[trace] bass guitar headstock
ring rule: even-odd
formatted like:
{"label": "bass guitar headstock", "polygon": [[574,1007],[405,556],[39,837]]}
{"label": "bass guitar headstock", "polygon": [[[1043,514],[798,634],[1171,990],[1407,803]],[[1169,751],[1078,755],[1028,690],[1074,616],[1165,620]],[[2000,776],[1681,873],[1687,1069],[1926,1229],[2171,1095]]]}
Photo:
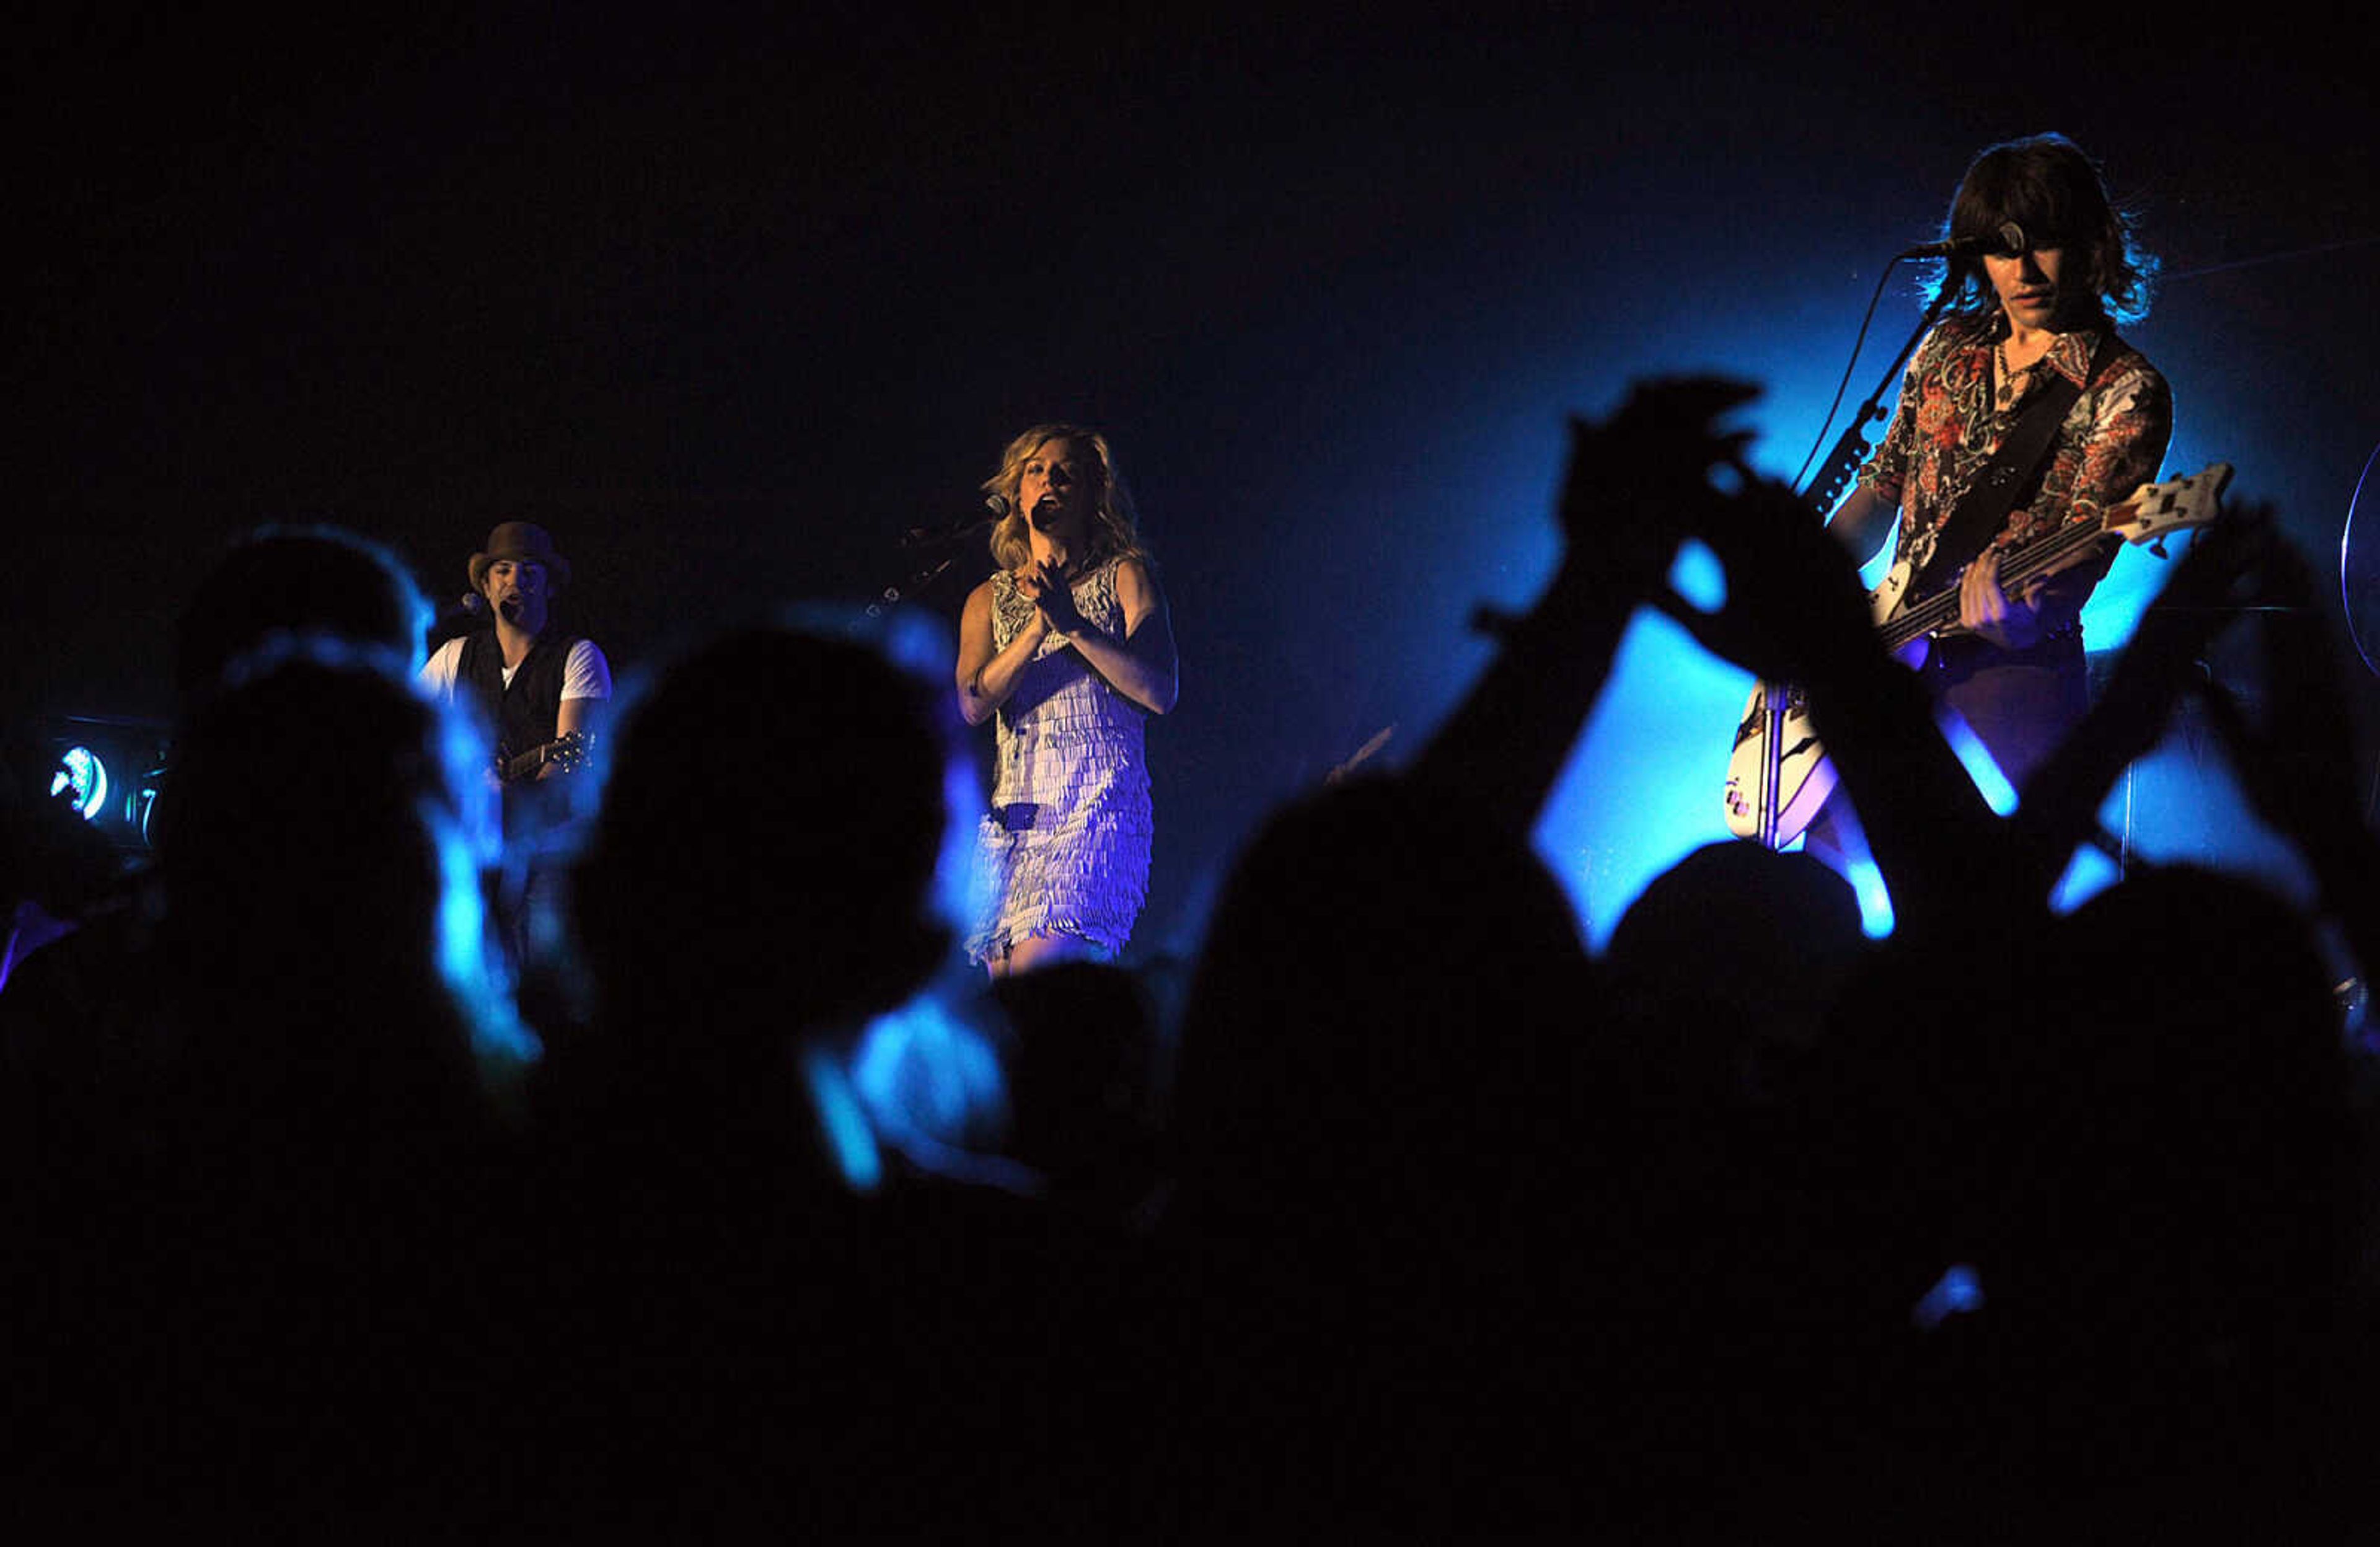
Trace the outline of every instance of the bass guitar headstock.
{"label": "bass guitar headstock", "polygon": [[2234,473],[2228,463],[2214,463],[2198,473],[2141,486],[2124,504],[2107,512],[2105,529],[2130,543],[2148,543],[2160,557],[2164,556],[2163,540],[2171,533],[2213,524],[2221,515],[2220,497]]}

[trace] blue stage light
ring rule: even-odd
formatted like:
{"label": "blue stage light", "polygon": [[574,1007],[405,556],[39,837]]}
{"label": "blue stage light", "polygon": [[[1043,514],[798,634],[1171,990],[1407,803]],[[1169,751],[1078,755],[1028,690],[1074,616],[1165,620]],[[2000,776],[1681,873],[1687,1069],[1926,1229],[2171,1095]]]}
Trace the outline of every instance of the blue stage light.
{"label": "blue stage light", "polygon": [[1715,613],[1725,604],[1727,593],[1723,566],[1714,553],[1699,541],[1689,539],[1682,542],[1667,581],[1684,602],[1704,614]]}
{"label": "blue stage light", "polygon": [[1894,930],[1896,917],[1883,873],[1871,859],[1863,856],[1850,860],[1845,865],[1846,878],[1852,886],[1861,914],[1863,933],[1866,938],[1879,940],[1889,937]]}
{"label": "blue stage light", "polygon": [[883,1161],[864,1108],[840,1062],[825,1048],[814,1045],[803,1050],[799,1063],[815,1108],[816,1115],[831,1152],[846,1184],[856,1192],[871,1192],[883,1180]]}
{"label": "blue stage light", "polygon": [[1973,1313],[1982,1309],[1986,1302],[1978,1273],[1971,1265],[1961,1263],[1949,1266],[1932,1287],[1912,1306],[1912,1323],[1921,1331],[1937,1330],[1951,1315]]}
{"label": "blue stage light", "polygon": [[75,745],[61,753],[49,793],[54,797],[70,792],[75,807],[85,821],[96,821],[105,807],[110,783],[104,761],[86,746]]}
{"label": "blue stage light", "polygon": [[1943,705],[1937,711],[1937,723],[1947,741],[1990,809],[1998,815],[2008,816],[2018,808],[2018,792],[1978,736],[1956,711]]}
{"label": "blue stage light", "polygon": [[123,716],[65,715],[39,720],[34,725],[52,768],[47,792],[55,798],[70,800],[82,818],[105,834],[114,846],[128,854],[148,847],[147,825],[165,760],[166,728],[162,721]]}

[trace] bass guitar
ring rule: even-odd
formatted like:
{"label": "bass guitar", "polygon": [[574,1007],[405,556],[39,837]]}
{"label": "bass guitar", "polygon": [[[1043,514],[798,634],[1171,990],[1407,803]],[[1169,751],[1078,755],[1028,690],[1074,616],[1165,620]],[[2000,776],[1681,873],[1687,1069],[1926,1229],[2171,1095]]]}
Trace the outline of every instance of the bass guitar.
{"label": "bass guitar", "polygon": [[[1809,721],[1803,692],[1796,686],[1762,683],[1755,687],[1735,734],[1724,790],[1725,819],[1732,834],[1781,847],[1802,833],[1832,792],[1837,777]],[[2101,540],[2113,535],[2131,544],[2147,543],[2162,558],[2165,536],[2207,525],[2218,518],[2220,494],[2234,472],[2229,464],[2216,463],[2193,475],[2140,486],[2124,503],[2106,510],[2099,520],[2075,522],[2003,553],[1999,574],[2003,589],[2014,594],[2025,581],[2055,572],[2078,559]],[[1869,596],[1871,614],[1886,651],[1912,668],[1922,664],[1934,639],[1961,633],[1959,589],[1951,585],[1912,601],[1908,596],[1912,566],[1900,561]],[[1773,811],[1774,833],[1764,831]]]}

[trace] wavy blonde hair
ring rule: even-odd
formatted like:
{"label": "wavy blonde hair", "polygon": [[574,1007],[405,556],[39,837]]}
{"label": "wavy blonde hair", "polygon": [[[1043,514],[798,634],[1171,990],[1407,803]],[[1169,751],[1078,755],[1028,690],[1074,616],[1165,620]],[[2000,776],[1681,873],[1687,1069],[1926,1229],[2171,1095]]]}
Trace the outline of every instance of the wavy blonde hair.
{"label": "wavy blonde hair", "polygon": [[1148,558],[1138,538],[1134,505],[1118,473],[1111,447],[1103,435],[1086,427],[1062,423],[1044,423],[1025,431],[1006,445],[999,470],[981,486],[987,493],[1005,502],[1005,514],[994,524],[990,540],[990,554],[1001,568],[1014,570],[1027,563],[1031,554],[1029,516],[1017,506],[1025,465],[1036,451],[1052,441],[1065,439],[1089,449],[1096,457],[1100,488],[1091,524],[1087,565],[1095,566],[1121,557]]}

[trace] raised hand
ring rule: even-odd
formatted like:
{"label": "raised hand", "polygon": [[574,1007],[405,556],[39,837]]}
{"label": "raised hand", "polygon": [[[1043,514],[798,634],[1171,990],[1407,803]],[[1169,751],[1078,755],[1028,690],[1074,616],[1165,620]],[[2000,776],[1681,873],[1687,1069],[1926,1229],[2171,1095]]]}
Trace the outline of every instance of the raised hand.
{"label": "raised hand", "polygon": [[2119,661],[2119,669],[2154,667],[2170,677],[2196,659],[2216,634],[2232,621],[2252,593],[2267,582],[2259,578],[2280,554],[2271,506],[2261,504],[2241,504],[2226,510],[2221,519],[2197,532],[2169,578],[2143,615]]}
{"label": "raised hand", "polygon": [[1874,859],[1888,879],[1896,914],[1914,933],[1958,928],[2006,899],[2020,898],[2018,874],[1998,857],[1990,811],[1935,726],[1923,682],[1885,654],[1852,557],[1804,501],[1781,483],[1760,479],[1739,464],[1740,492],[1714,509],[1697,534],[1723,565],[1728,593],[1719,608],[1702,612],[1664,589],[1655,603],[1710,651],[1750,670],[1768,683],[1791,682],[1806,688],[1809,713],[1865,832]]}
{"label": "raised hand", "polygon": [[1756,387],[1704,377],[1639,384],[1617,414],[1600,423],[1572,420],[1571,464],[1557,511],[1566,547],[1552,581],[1526,615],[1491,619],[1502,648],[1472,689],[1440,725],[1413,766],[1413,775],[1446,786],[1512,833],[1524,834],[1533,825],[1601,688],[1632,614],[1658,587],[1682,537],[1702,523],[1723,499],[1711,476],[1741,453],[1747,434],[1718,426],[1718,417],[1755,396]]}
{"label": "raised hand", "polygon": [[2197,683],[2245,794],[2260,816],[2319,859],[2316,849],[2330,849],[2362,826],[2352,716],[2344,690],[2338,654],[2325,640],[2311,572],[2302,556],[2270,531],[2270,513],[2260,506],[2253,513],[2266,531],[2251,591],[2264,658],[2264,708],[2259,724],[2227,688],[2210,679]]}
{"label": "raised hand", "polygon": [[1850,660],[1864,660],[1877,653],[1867,606],[1853,565],[1803,501],[1780,482],[1759,478],[1739,461],[1732,466],[1740,485],[1735,494],[1709,506],[1694,533],[1720,561],[1726,579],[1726,601],[1713,612],[1699,610],[1662,584],[1649,600],[1713,652],[1770,681],[1805,681]]}
{"label": "raised hand", "polygon": [[2180,695],[2200,676],[2199,659],[2212,638],[2236,616],[2242,586],[2271,551],[2274,540],[2269,512],[2259,506],[2229,509],[2220,520],[2198,531],[2141,620],[2090,712],[2027,780],[2014,822],[2034,871],[2033,884],[2044,897],[2096,825],[2098,810],[2124,767],[2151,749],[2162,735]]}
{"label": "raised hand", "polygon": [[1592,557],[1597,573],[1609,587],[1642,596],[1673,560],[1680,539],[1696,530],[1725,497],[1711,482],[1713,473],[1738,463],[1751,432],[1719,426],[1721,417],[1757,397],[1757,386],[1717,376],[1657,380],[1637,385],[1617,413],[1600,423],[1572,420],[1571,466],[1558,514],[1572,557]]}

